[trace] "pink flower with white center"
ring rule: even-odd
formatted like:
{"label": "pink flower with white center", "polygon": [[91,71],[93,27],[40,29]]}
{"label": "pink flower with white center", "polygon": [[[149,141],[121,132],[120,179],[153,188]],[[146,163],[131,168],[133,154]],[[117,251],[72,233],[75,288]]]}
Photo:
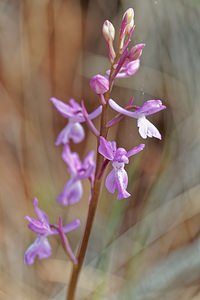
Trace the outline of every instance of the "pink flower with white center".
{"label": "pink flower with white center", "polygon": [[[69,101],[70,105],[67,104],[53,97],[50,100],[63,117],[68,119],[69,121],[68,123],[60,133],[58,136],[55,144],[57,145],[70,143],[69,142],[69,140],[72,139],[74,143],[79,143],[84,139],[85,135],[85,133],[83,127],[80,123],[86,122],[82,112],[82,108],[74,99],[70,99]],[[101,114],[102,110],[102,106],[99,106],[96,110],[89,114],[88,117],[91,120],[95,118]]]}
{"label": "pink flower with white center", "polygon": [[58,196],[57,201],[63,205],[65,206],[69,204],[74,204],[78,202],[81,198],[83,193],[83,189],[81,180],[88,178],[93,184],[95,167],[94,156],[94,151],[89,151],[85,158],[83,162],[81,162],[81,161],[78,154],[74,152],[71,152],[70,148],[68,144],[66,144],[63,149],[62,157],[65,162],[66,162],[68,166],[68,170],[71,176],[69,181],[66,184],[61,194]]}
{"label": "pink flower with white center", "polygon": [[123,108],[117,104],[114,100],[110,99],[109,100],[109,105],[116,111],[121,114],[137,119],[137,125],[139,128],[139,132],[142,138],[146,139],[148,137],[152,138],[153,137],[157,138],[161,140],[161,135],[158,130],[151,122],[146,119],[146,116],[153,114],[162,110],[166,108],[166,106],[162,105],[162,101],[160,100],[149,100],[145,102],[142,106],[143,107],[138,107],[136,111],[130,111]]}
{"label": "pink flower with white center", "polygon": [[117,199],[121,199],[128,198],[130,195],[126,190],[128,183],[128,177],[127,173],[124,168],[125,164],[129,164],[129,157],[136,154],[144,149],[145,145],[144,144],[140,144],[139,146],[134,148],[128,152],[123,148],[117,148],[116,146],[116,142],[114,141],[109,141],[108,143],[104,137],[100,136],[100,142],[98,150],[100,154],[102,154],[106,159],[111,161],[112,163],[113,169],[108,175],[105,183],[107,188],[109,192],[114,193],[116,189],[118,190],[118,194]]}

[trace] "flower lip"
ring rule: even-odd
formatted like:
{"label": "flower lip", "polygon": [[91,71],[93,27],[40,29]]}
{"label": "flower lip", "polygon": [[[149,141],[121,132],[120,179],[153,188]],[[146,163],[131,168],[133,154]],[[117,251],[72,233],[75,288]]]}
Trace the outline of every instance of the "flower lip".
{"label": "flower lip", "polygon": [[138,119],[137,123],[139,128],[139,132],[142,137],[142,138],[146,139],[148,137],[152,138],[153,137],[157,138],[161,140],[161,135],[157,128],[149,121],[148,121],[144,115],[142,117],[138,118]]}
{"label": "flower lip", "polygon": [[[69,119],[69,121],[78,122],[80,123],[85,122],[85,119],[82,112],[82,108],[74,99],[70,99],[68,104],[54,97],[53,96],[50,100],[56,108],[61,115],[65,118]],[[101,114],[102,110],[102,106],[99,106],[98,108],[88,115],[88,116],[91,120],[95,118]]]}

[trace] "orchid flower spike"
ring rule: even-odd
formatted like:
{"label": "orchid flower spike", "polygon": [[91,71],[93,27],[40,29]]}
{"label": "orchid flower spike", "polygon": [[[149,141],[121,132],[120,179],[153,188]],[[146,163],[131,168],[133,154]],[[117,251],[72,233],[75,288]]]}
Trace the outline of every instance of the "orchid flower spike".
{"label": "orchid flower spike", "polygon": [[[31,223],[28,224],[28,227],[38,235],[33,243],[29,247],[26,251],[25,254],[24,259],[25,263],[30,265],[34,263],[36,257],[37,255],[39,259],[44,259],[50,257],[52,254],[52,249],[47,237],[50,236],[59,234],[58,230],[54,229],[51,228],[51,226],[48,221],[48,218],[45,212],[38,208],[38,199],[34,198],[33,204],[38,220],[27,216],[24,218]],[[67,233],[75,229],[80,226],[80,220],[76,220],[63,227],[63,233]]]}
{"label": "orchid flower spike", "polygon": [[[72,139],[74,143],[79,143],[84,139],[85,135],[84,129],[80,123],[85,122],[85,119],[82,112],[82,108],[74,99],[70,99],[69,101],[69,105],[53,97],[50,100],[63,117],[68,119],[69,121],[68,123],[60,133],[58,136],[55,144],[57,145],[70,143],[69,142],[69,140]],[[91,120],[95,118],[101,114],[102,110],[102,106],[99,106],[96,110],[89,114],[88,117]]]}
{"label": "orchid flower spike", "polygon": [[82,164],[78,154],[74,152],[71,152],[70,148],[68,144],[66,144],[63,149],[62,157],[68,166],[68,170],[70,174],[70,179],[66,184],[61,194],[58,196],[57,201],[63,205],[65,206],[69,204],[74,204],[78,202],[82,197],[83,193],[83,189],[81,180],[88,178],[93,184],[94,178],[95,165],[94,158],[94,151],[89,151]]}
{"label": "orchid flower spike", "polygon": [[116,189],[118,190],[118,194],[117,199],[121,199],[128,198],[130,195],[126,190],[128,183],[128,177],[127,173],[124,168],[125,164],[129,164],[129,157],[136,154],[144,149],[145,145],[144,144],[140,144],[139,146],[134,148],[128,152],[123,148],[117,148],[116,146],[116,142],[114,141],[109,141],[108,143],[104,137],[100,136],[100,142],[98,150],[100,154],[102,154],[106,159],[111,161],[112,163],[113,169],[108,175],[105,182],[107,190],[112,193],[114,193]]}
{"label": "orchid flower spike", "polygon": [[121,114],[137,119],[137,125],[139,128],[139,132],[142,138],[146,139],[148,137],[152,138],[153,137],[157,138],[161,140],[161,135],[157,128],[149,121],[145,117],[148,116],[160,111],[166,108],[166,106],[162,105],[162,101],[160,100],[149,100],[147,101],[140,107],[135,111],[129,111],[123,108],[117,104],[114,100],[110,99],[109,100],[109,105],[116,111]]}

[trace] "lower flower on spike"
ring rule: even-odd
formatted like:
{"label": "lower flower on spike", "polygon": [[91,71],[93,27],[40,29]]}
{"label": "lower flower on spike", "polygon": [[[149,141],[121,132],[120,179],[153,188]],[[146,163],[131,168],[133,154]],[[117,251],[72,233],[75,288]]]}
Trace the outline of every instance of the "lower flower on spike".
{"label": "lower flower on spike", "polygon": [[[38,235],[35,240],[29,247],[26,251],[24,257],[24,259],[25,263],[30,265],[34,263],[34,262],[37,255],[39,259],[44,259],[50,257],[52,254],[52,249],[47,237],[52,235],[56,235],[59,233],[58,230],[52,228],[48,221],[48,218],[45,212],[38,208],[38,199],[34,198],[33,204],[38,220],[27,216],[24,218],[31,223],[28,224],[29,229],[33,231],[38,234]],[[63,227],[63,233],[67,233],[75,229],[80,226],[80,220],[76,220]]]}

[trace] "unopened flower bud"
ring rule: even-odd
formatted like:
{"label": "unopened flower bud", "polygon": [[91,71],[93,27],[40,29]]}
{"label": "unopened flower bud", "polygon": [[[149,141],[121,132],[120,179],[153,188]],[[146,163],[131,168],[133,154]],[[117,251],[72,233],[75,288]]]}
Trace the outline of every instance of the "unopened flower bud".
{"label": "unopened flower bud", "polygon": [[96,75],[91,79],[90,84],[91,88],[94,90],[96,94],[103,94],[109,90],[109,82],[107,78],[99,74]]}
{"label": "unopened flower bud", "polygon": [[113,25],[110,21],[106,20],[103,25],[102,31],[105,39],[108,43],[111,39],[113,41],[115,37],[115,29]]}
{"label": "unopened flower bud", "polygon": [[[134,28],[134,10],[131,8],[129,8],[125,13],[122,19],[121,26],[120,25],[119,43],[119,49],[123,49],[124,45],[125,47],[127,47],[129,42],[130,42],[131,36],[133,32]],[[126,40],[126,42],[125,46],[124,44]]]}
{"label": "unopened flower bud", "polygon": [[130,60],[135,60],[139,58],[141,56],[143,48],[145,47],[145,46],[144,42],[143,44],[138,44],[133,47],[132,48],[130,51],[129,56]]}
{"label": "unopened flower bud", "polygon": [[129,8],[125,13],[123,17],[123,19],[124,19],[126,15],[127,20],[126,29],[127,32],[131,32],[129,31],[133,28],[134,24],[134,10],[131,8]]}

